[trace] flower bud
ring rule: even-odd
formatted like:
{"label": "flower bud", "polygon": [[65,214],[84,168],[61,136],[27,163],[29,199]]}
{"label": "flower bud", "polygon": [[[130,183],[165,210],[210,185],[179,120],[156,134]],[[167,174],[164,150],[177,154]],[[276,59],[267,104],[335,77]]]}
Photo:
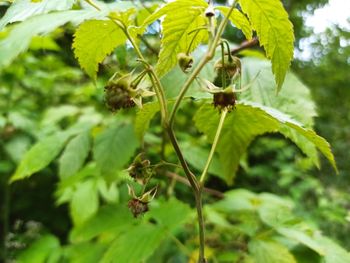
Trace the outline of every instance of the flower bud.
{"label": "flower bud", "polygon": [[193,58],[187,54],[185,53],[180,53],[177,55],[178,63],[180,67],[184,73],[188,73],[191,68],[192,68],[193,62]]}

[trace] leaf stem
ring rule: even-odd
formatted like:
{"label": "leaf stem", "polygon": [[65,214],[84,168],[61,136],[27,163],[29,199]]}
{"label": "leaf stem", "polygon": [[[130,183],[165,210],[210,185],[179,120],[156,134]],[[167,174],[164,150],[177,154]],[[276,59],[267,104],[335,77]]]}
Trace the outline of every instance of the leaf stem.
{"label": "leaf stem", "polygon": [[222,111],[219,123],[214,140],[210,151],[209,156],[206,163],[200,178],[200,182],[201,186],[203,186],[205,181],[205,178],[207,174],[209,168],[216,149],[221,133],[223,128],[224,122],[228,112],[228,109],[226,108],[225,107]]}

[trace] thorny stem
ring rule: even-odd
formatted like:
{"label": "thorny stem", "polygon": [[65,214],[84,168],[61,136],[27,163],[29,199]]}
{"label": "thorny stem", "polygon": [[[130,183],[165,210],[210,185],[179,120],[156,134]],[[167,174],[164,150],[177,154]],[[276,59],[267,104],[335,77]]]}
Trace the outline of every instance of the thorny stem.
{"label": "thorny stem", "polygon": [[228,112],[228,109],[226,108],[225,107],[222,111],[218,127],[216,133],[211,149],[209,156],[205,165],[205,167],[200,178],[200,183],[202,187],[204,184],[206,175],[210,166],[210,164],[214,155],[219,139],[222,131],[224,122]]}

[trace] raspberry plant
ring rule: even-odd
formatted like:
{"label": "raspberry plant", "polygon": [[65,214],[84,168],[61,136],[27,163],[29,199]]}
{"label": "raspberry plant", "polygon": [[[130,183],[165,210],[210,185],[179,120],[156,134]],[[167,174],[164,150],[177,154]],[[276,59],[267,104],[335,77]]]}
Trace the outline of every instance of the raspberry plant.
{"label": "raspberry plant", "polygon": [[[212,1],[198,0],[176,0],[163,4],[146,5],[141,1],[121,1],[111,4],[89,1],[16,1],[10,6],[0,23],[0,29],[10,23],[20,21],[0,43],[0,66],[7,66],[18,55],[26,49],[34,35],[47,33],[69,22],[76,27],[72,48],[81,67],[96,84],[99,65],[117,48],[127,44],[138,56],[129,72],[115,72],[105,84],[104,101],[113,118],[137,106],[134,126],[129,123],[113,124],[97,135],[92,147],[90,130],[96,124],[81,125],[50,135],[33,146],[24,156],[10,180],[14,182],[28,177],[44,168],[64,150],[59,160],[60,168],[59,172],[62,182],[74,174],[97,174],[107,177],[122,169],[132,156],[136,155],[126,170],[136,186],[128,186],[130,199],[126,205],[137,221],[153,212],[149,206],[157,194],[157,186],[151,187],[153,177],[169,174],[170,167],[182,171],[185,176],[179,178],[191,187],[197,215],[198,237],[198,263],[208,262],[206,231],[206,220],[204,216],[203,195],[213,161],[219,163],[221,168],[219,176],[231,186],[241,158],[250,144],[257,136],[269,133],[280,133],[296,144],[315,165],[319,167],[318,150],[326,157],[336,170],[336,166],[329,144],[311,129],[309,123],[300,123],[313,118],[299,113],[289,112],[285,104],[269,103],[262,97],[254,98],[255,82],[267,76],[265,60],[248,81],[242,79],[245,70],[250,71],[249,60],[238,58],[239,52],[259,43],[271,63],[275,84],[270,83],[279,94],[287,75],[287,80],[293,77],[288,71],[293,55],[293,27],[280,0],[236,0],[229,6],[217,6]],[[206,208],[212,216],[207,216],[209,223],[229,225],[230,213],[239,214],[241,201],[242,209],[257,214],[262,225],[269,227],[275,236],[267,231],[259,233],[271,238],[263,239],[252,230],[244,233],[249,238],[248,247],[239,248],[242,252],[236,262],[297,262],[288,247],[273,237],[283,237],[304,245],[324,257],[327,263],[335,262],[333,250],[349,261],[348,253],[315,231],[313,235],[306,235],[311,228],[299,225],[292,227],[287,226],[293,216],[290,205],[267,194],[258,195],[245,190],[235,190],[224,195],[222,200]],[[169,231],[182,223],[181,213],[185,218],[189,213],[189,207],[173,199],[169,203],[154,209],[153,217],[158,218],[164,228],[157,228],[148,222],[129,227],[129,232],[111,244],[102,257],[102,262],[144,262],[162,239],[162,231]],[[186,155],[177,137],[177,121],[180,107],[186,107],[190,102],[188,94],[193,94],[194,85],[200,87],[202,95],[198,97],[193,122],[198,131],[206,136],[211,145],[206,161],[201,166]],[[73,210],[73,221],[76,227],[72,233],[73,242],[89,240],[99,235],[85,223],[96,213],[98,206],[97,187],[103,196],[114,195],[106,189],[106,181],[98,179],[82,181],[77,189],[92,203],[97,204],[83,219],[78,216],[78,199],[71,195],[63,183],[58,191],[59,203],[69,202]],[[144,135],[159,112],[163,147],[169,143],[177,157],[179,164],[170,163],[165,159],[153,165],[147,158],[148,152],[142,152],[146,148],[141,145],[145,140]],[[142,41],[150,28],[156,21],[161,21],[159,32],[161,43],[159,55],[155,63],[145,56]],[[237,48],[223,38],[224,31],[231,25],[242,31],[248,41]],[[171,97],[164,80],[178,67],[182,70],[177,77],[184,79],[176,95]],[[126,253],[128,241],[136,236],[142,241],[136,240],[144,246],[132,255]],[[83,167],[89,153],[92,148],[94,163]],[[286,210],[287,218],[274,217],[279,210]],[[79,147],[83,150],[76,156],[74,147]],[[113,225],[129,219],[115,219]],[[169,215],[162,215],[160,209],[168,210]],[[116,158],[111,153],[124,152]],[[27,7],[25,15],[17,15]],[[76,162],[72,164],[70,157],[76,158]],[[101,217],[111,220],[102,213]],[[326,246],[334,246],[330,251]],[[164,148],[160,155],[164,156]]]}

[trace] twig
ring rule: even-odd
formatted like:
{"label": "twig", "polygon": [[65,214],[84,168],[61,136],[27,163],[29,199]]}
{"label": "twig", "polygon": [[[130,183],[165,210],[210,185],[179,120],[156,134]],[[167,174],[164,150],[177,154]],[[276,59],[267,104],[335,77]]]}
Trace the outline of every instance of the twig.
{"label": "twig", "polygon": [[241,45],[237,47],[232,49],[231,52],[232,55],[234,55],[238,53],[243,50],[256,46],[259,42],[258,38],[256,37],[252,38],[252,39],[248,41],[244,41]]}
{"label": "twig", "polygon": [[[184,177],[172,172],[166,172],[165,175],[169,178],[173,179],[185,185],[190,186],[191,186],[190,182]],[[204,187],[203,190],[203,192],[208,193],[208,194],[218,198],[221,199],[225,198],[224,197],[224,194],[221,192],[217,190],[210,188]]]}

